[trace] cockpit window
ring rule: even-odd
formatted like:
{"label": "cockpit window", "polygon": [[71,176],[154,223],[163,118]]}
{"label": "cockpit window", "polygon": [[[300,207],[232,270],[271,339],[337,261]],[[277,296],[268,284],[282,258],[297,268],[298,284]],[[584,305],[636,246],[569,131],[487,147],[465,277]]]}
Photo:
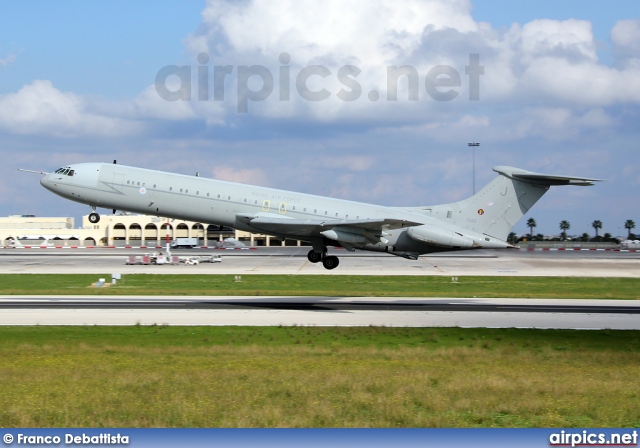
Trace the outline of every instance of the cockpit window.
{"label": "cockpit window", "polygon": [[55,174],[65,175],[69,176],[73,176],[74,174],[74,170],[70,169],[70,167],[62,167],[64,168],[60,168],[55,171]]}

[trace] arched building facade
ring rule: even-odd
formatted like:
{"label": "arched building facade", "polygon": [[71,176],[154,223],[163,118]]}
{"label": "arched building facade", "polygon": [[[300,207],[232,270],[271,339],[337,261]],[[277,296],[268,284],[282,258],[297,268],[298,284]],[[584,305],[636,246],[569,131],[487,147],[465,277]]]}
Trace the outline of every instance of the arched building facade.
{"label": "arched building facade", "polygon": [[23,245],[31,244],[35,245],[44,243],[57,246],[116,247],[130,246],[135,247],[160,247],[166,244],[167,239],[172,240],[179,238],[198,238],[200,246],[213,246],[227,238],[234,238],[249,246],[291,246],[302,245],[298,240],[288,240],[282,241],[266,235],[237,231],[230,228],[216,225],[144,215],[128,214],[102,214],[99,222],[95,224],[89,222],[87,214],[82,219],[82,227],[74,228],[74,218],[37,218],[30,215],[11,216],[6,218],[0,218],[0,246],[9,246],[12,240],[22,241]]}

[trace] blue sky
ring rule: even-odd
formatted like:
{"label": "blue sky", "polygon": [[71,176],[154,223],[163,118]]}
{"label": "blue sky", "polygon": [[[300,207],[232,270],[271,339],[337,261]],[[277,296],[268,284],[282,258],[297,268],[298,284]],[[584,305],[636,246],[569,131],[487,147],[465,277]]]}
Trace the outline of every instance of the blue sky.
{"label": "blue sky", "polygon": [[[190,0],[142,2],[5,2],[0,20],[0,149],[4,160],[0,182],[0,215],[22,214],[82,216],[89,208],[53,197],[38,185],[37,178],[15,171],[21,167],[50,171],[69,162],[118,160],[122,163],[185,173],[200,171],[202,175],[388,205],[421,205],[455,201],[471,194],[471,161],[467,141],[480,140],[476,164],[477,187],[493,178],[492,165],[511,165],[542,172],[583,175],[610,180],[593,188],[553,188],[514,229],[524,234],[526,218],[535,217],[540,233],[559,233],[558,224],[563,219],[572,223],[571,233],[593,232],[591,221],[601,219],[606,233],[624,234],[623,221],[633,218],[640,226],[640,157],[638,153],[640,105],[640,9],[635,1],[588,2],[428,1],[385,2],[325,2],[320,9],[315,3],[302,1],[203,2]],[[263,65],[274,76],[274,88],[265,100],[248,102],[248,113],[238,113],[239,66]],[[192,68],[191,101],[166,101],[159,95],[155,77],[162,68],[171,64]],[[424,79],[432,68],[445,64],[461,76],[455,100],[435,101],[427,92]],[[411,102],[404,83],[398,83],[398,101],[386,100],[387,66],[413,66],[419,75],[418,100]],[[234,67],[224,86],[224,101],[198,100],[198,66],[208,69],[211,97],[215,64]],[[296,77],[306,66],[323,65],[331,74],[324,79],[316,74],[307,81],[311,90],[327,89],[331,97],[322,101],[306,101],[296,89]],[[362,95],[353,101],[341,101],[336,94],[346,86],[337,81],[339,69],[350,64],[358,68]],[[485,73],[479,77],[479,101],[469,101],[470,77],[464,73],[471,54],[478,54]],[[290,72],[290,101],[279,99],[281,67]],[[263,84],[254,77],[247,87],[257,92]],[[211,58],[208,64],[198,64],[197,55],[204,52]],[[167,80],[166,88],[177,88],[175,76]],[[281,53],[290,54],[290,64],[279,61]],[[381,98],[373,102],[368,94],[374,90]]]}
{"label": "blue sky", "polygon": [[91,2],[77,1],[58,2],[24,1],[3,7],[5,12],[0,18],[0,55],[15,54],[16,60],[11,70],[2,70],[1,93],[14,92],[32,79],[50,79],[58,88],[81,94],[98,95],[110,98],[120,98],[137,95],[152,80],[159,67],[183,59],[184,47],[181,40],[199,27],[204,2],[191,0],[179,1],[132,2],[123,0]]}

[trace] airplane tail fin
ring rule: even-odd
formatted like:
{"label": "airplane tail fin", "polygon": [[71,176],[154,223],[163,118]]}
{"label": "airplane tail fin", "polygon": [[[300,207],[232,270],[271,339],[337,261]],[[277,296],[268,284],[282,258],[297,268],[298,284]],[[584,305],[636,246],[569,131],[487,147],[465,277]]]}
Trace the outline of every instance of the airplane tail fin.
{"label": "airplane tail fin", "polygon": [[506,166],[497,166],[492,169],[500,175],[474,195],[459,202],[423,208],[427,214],[466,229],[472,230],[485,235],[505,241],[514,226],[547,191],[551,186],[564,185],[589,186],[600,180],[581,177],[550,175],[542,174]]}

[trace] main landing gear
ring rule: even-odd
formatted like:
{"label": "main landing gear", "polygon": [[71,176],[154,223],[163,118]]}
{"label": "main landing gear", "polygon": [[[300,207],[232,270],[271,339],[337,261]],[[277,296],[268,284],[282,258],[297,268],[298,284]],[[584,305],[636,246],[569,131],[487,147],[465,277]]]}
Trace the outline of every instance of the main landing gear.
{"label": "main landing gear", "polygon": [[338,257],[334,256],[328,256],[326,253],[326,248],[323,253],[317,252],[312,249],[309,252],[307,256],[309,261],[312,263],[319,263],[321,260],[324,268],[330,270],[335,269],[339,265],[339,261]]}

